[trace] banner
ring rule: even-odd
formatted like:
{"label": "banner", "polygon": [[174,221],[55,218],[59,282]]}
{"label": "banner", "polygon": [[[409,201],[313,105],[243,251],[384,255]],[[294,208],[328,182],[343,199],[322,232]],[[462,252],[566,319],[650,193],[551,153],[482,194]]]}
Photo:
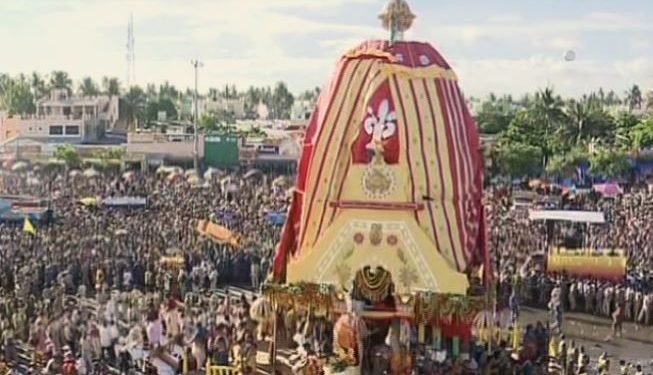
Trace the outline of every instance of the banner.
{"label": "banner", "polygon": [[226,243],[230,244],[235,247],[239,247],[239,236],[223,226],[213,223],[208,220],[199,220],[198,224],[197,229],[200,234],[205,236],[217,242],[222,244]]}
{"label": "banner", "polygon": [[615,255],[611,255],[595,253],[577,254],[569,254],[562,250],[558,252],[554,250],[548,255],[547,266],[547,272],[554,273],[560,273],[565,272],[570,275],[575,276],[589,276],[604,279],[620,279],[624,278],[626,274],[627,258],[623,252],[619,252]]}

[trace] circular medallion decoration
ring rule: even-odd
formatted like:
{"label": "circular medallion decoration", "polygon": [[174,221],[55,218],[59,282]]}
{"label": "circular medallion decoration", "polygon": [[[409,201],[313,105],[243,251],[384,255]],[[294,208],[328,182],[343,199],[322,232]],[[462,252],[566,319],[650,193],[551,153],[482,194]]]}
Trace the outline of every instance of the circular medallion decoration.
{"label": "circular medallion decoration", "polygon": [[356,233],[353,238],[355,243],[357,244],[361,244],[364,240],[364,235],[361,233]]}
{"label": "circular medallion decoration", "polygon": [[422,55],[418,58],[420,59],[420,63],[424,66],[426,66],[430,64],[430,60],[426,55]]}
{"label": "circular medallion decoration", "polygon": [[389,235],[386,240],[388,245],[393,246],[397,244],[398,242],[398,240],[396,236],[394,235]]}
{"label": "circular medallion decoration", "polygon": [[364,172],[362,178],[362,187],[364,192],[369,198],[380,199],[386,198],[393,193],[397,186],[396,176],[392,170],[385,165],[377,164],[375,165],[370,165]]}

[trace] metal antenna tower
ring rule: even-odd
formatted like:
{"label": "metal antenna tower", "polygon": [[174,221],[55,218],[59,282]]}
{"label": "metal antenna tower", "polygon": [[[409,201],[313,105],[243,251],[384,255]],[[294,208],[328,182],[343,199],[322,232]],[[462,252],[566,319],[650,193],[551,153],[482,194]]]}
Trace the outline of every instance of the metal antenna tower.
{"label": "metal antenna tower", "polygon": [[133,12],[129,19],[127,35],[127,42],[126,46],[127,50],[126,56],[127,64],[126,81],[126,85],[127,91],[135,82],[135,54],[134,50],[135,44],[134,38],[133,19]]}

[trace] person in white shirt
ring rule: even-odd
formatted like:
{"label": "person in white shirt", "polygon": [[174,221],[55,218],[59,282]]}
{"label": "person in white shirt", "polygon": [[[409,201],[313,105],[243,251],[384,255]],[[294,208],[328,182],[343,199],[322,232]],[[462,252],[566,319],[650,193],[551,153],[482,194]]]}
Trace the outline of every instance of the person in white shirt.
{"label": "person in white shirt", "polygon": [[109,329],[106,322],[102,322],[98,328],[99,332],[99,338],[100,344],[102,351],[102,359],[106,360],[112,358],[110,353],[111,351],[111,338]]}
{"label": "person in white shirt", "polygon": [[160,320],[156,319],[147,323],[146,332],[147,330],[147,336],[148,342],[151,348],[154,348],[160,345],[162,338],[163,332],[163,328]]}

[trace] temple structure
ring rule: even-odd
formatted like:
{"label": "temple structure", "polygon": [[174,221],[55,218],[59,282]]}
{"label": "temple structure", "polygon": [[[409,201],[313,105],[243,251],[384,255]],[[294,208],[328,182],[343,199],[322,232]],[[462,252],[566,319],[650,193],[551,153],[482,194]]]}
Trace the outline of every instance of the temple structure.
{"label": "temple structure", "polygon": [[[477,311],[469,302],[470,275],[487,261],[484,213],[482,199],[484,166],[476,126],[460,89],[456,75],[442,55],[428,43],[403,40],[403,35],[416,18],[404,0],[391,0],[380,18],[391,34],[389,40],[367,41],[345,53],[340,60],[330,82],[322,91],[306,132],[293,199],[273,266],[273,283],[278,286],[273,294],[276,302],[282,301],[282,289],[291,290],[292,297],[284,297],[293,307],[306,301],[313,309],[323,300],[327,309],[349,314],[340,318],[353,323],[360,316],[376,336],[366,338],[365,348],[381,345],[388,332],[398,332],[400,322],[420,327],[420,342],[430,336],[433,343],[449,338],[469,340],[473,318]],[[358,308],[344,308],[341,302],[345,294]],[[393,354],[406,350],[407,346],[395,345]],[[327,289],[334,295],[333,301],[323,298]],[[425,335],[426,326],[432,326],[432,334]]]}

